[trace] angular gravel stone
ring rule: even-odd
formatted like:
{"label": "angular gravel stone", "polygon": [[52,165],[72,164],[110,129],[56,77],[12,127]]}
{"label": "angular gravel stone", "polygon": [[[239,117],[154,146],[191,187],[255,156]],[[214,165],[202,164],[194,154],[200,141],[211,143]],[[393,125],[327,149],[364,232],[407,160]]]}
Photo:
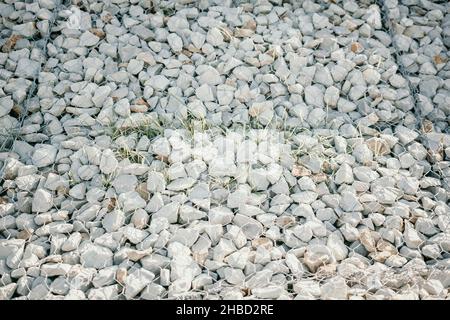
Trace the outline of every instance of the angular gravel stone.
{"label": "angular gravel stone", "polygon": [[110,249],[100,246],[92,244],[88,244],[80,251],[80,261],[85,268],[90,268],[101,269],[107,267],[113,266],[113,254]]}
{"label": "angular gravel stone", "polygon": [[102,152],[102,153],[99,167],[102,173],[106,174],[110,174],[114,172],[118,167],[118,162],[115,156],[113,151],[111,149],[107,149]]}
{"label": "angular gravel stone", "polygon": [[325,107],[324,106],[324,95],[322,91],[316,86],[309,86],[305,88],[304,92],[305,98],[305,102],[309,105],[321,108]]}
{"label": "angular gravel stone", "polygon": [[0,117],[2,117],[8,114],[12,110],[13,106],[13,101],[10,96],[8,96],[0,98]]}
{"label": "angular gravel stone", "polygon": [[176,53],[181,52],[181,51],[183,47],[183,42],[181,38],[176,34],[174,33],[172,33],[168,35],[167,40],[172,50]]}
{"label": "angular gravel stone", "polygon": [[34,194],[32,204],[32,211],[40,213],[49,211],[53,206],[53,198],[51,194],[51,193],[44,189],[37,189]]}
{"label": "angular gravel stone", "polygon": [[0,299],[28,300],[99,299],[287,299],[447,299],[450,282],[448,259],[450,250],[449,221],[450,136],[448,131],[450,111],[449,49],[450,45],[449,2],[408,0],[382,1],[225,1],[106,1],[107,5],[93,1],[64,1],[42,0],[1,3],[0,98]]}
{"label": "angular gravel stone", "polygon": [[80,36],[79,41],[79,45],[83,47],[90,47],[95,45],[99,42],[100,38],[88,31],[86,31]]}
{"label": "angular gravel stone", "polygon": [[155,277],[153,273],[144,269],[139,269],[128,275],[125,281],[125,295],[127,299],[131,299],[135,297],[148,285],[150,284]]}
{"label": "angular gravel stone", "polygon": [[324,99],[325,105],[332,107],[332,108],[336,107],[337,103],[339,99],[340,93],[339,89],[333,86],[331,86],[327,88],[324,95]]}
{"label": "angular gravel stone", "polygon": [[36,148],[32,156],[32,160],[33,164],[39,168],[45,167],[54,164],[56,158],[57,152],[57,148],[51,145],[40,145],[36,146]]}
{"label": "angular gravel stone", "polygon": [[363,72],[364,79],[368,85],[374,85],[378,84],[381,79],[381,74],[380,76],[379,72],[371,68],[369,68],[364,71]]}
{"label": "angular gravel stone", "polygon": [[108,232],[112,232],[116,231],[124,224],[125,220],[125,215],[123,211],[119,210],[115,210],[105,215],[102,221],[102,225],[104,229]]}
{"label": "angular gravel stone", "polygon": [[150,172],[148,176],[147,185],[147,190],[151,192],[161,192],[165,190],[166,186],[166,181],[162,173],[156,172]]}
{"label": "angular gravel stone", "polygon": [[25,78],[32,79],[37,76],[40,69],[40,63],[36,61],[25,58],[21,58],[17,63],[17,66],[15,72],[17,76]]}
{"label": "angular gravel stone", "polygon": [[341,165],[341,166],[336,173],[335,176],[334,180],[336,184],[349,184],[353,183],[354,180],[353,175],[353,171],[351,167],[347,164],[345,163]]}

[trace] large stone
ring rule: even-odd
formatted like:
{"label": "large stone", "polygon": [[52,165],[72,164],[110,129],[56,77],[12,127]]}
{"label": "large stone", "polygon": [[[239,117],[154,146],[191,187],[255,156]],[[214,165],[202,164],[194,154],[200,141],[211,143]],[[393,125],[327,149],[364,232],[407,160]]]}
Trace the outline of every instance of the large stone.
{"label": "large stone", "polygon": [[135,190],[138,183],[136,176],[132,175],[119,175],[113,180],[112,185],[115,189],[118,194],[133,191]]}
{"label": "large stone", "polygon": [[33,164],[39,168],[45,167],[54,164],[56,157],[57,153],[57,149],[55,146],[47,144],[39,144],[35,146],[35,150],[32,156],[32,160]]}
{"label": "large stone", "polygon": [[40,63],[36,61],[25,58],[23,58],[18,61],[17,66],[15,72],[16,75],[20,77],[31,79],[35,78],[38,74],[40,69]]}
{"label": "large stone", "polygon": [[145,269],[142,268],[135,271],[127,276],[125,282],[125,297],[128,299],[133,299],[137,295],[148,285],[152,282],[156,275]]}
{"label": "large stone", "polygon": [[308,105],[314,106],[316,107],[323,108],[324,106],[324,95],[322,91],[319,87],[315,86],[309,86],[304,89],[305,101]]}
{"label": "large stone", "polygon": [[352,168],[347,163],[343,163],[338,170],[335,175],[334,180],[336,184],[350,184],[354,182],[353,172]]}
{"label": "large stone", "polygon": [[115,210],[105,215],[102,221],[102,225],[104,229],[108,232],[112,232],[116,231],[124,224],[125,220],[125,215],[123,211],[119,210]]}
{"label": "large stone", "polygon": [[114,172],[118,167],[118,162],[115,156],[113,151],[111,149],[107,149],[102,152],[102,153],[100,161],[100,165],[99,167],[101,172],[105,174],[110,174]]}
{"label": "large stone", "polygon": [[95,45],[99,42],[100,38],[92,33],[88,31],[86,31],[80,36],[79,41],[79,45],[85,47],[90,47]]}
{"label": "large stone", "polygon": [[112,266],[113,264],[113,254],[111,250],[105,247],[93,244],[88,244],[80,251],[80,261],[82,265],[86,268],[90,268],[101,269]]}
{"label": "large stone", "polygon": [[178,213],[180,206],[181,205],[177,202],[172,202],[164,206],[152,215],[152,219],[159,218],[157,217],[162,217],[166,218],[169,222],[170,223],[177,223],[178,219]]}
{"label": "large stone", "polygon": [[10,96],[8,96],[0,98],[0,117],[2,117],[8,114],[12,110],[13,106],[13,101]]}
{"label": "large stone", "polygon": [[125,213],[133,211],[137,209],[144,208],[145,208],[146,204],[146,200],[142,199],[139,193],[135,191],[128,191],[130,192],[126,192],[119,195],[118,200]]}
{"label": "large stone", "polygon": [[35,212],[40,213],[49,211],[53,206],[53,198],[51,193],[44,189],[37,189],[34,194],[32,204],[32,211]]}
{"label": "large stone", "polygon": [[181,52],[181,51],[183,47],[183,42],[181,38],[176,34],[174,33],[172,33],[168,35],[167,40],[172,50],[176,53]]}

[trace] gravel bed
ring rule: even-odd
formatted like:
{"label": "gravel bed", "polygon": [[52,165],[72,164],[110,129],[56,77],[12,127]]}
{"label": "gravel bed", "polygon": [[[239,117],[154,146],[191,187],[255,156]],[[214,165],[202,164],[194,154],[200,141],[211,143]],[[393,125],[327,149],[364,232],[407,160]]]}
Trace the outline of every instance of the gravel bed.
{"label": "gravel bed", "polygon": [[411,0],[313,1],[126,0],[20,1],[7,0],[0,4],[0,275],[0,299],[14,299],[448,299],[450,282],[450,77],[450,5],[444,1]]}

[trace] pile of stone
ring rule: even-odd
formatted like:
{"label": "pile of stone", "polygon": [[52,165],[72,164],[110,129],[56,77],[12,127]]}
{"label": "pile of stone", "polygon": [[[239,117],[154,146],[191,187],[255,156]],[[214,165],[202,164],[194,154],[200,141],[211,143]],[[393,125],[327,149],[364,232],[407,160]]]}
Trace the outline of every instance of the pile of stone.
{"label": "pile of stone", "polygon": [[41,68],[46,58],[45,48],[50,34],[50,29],[56,14],[57,3],[52,1],[42,1],[29,3],[23,2],[8,1],[0,4],[0,14],[2,18],[0,22],[1,35],[0,58],[1,73],[0,92],[0,147],[5,148],[11,144],[12,139],[17,136],[20,129],[22,119],[26,116],[29,100],[36,90],[35,83],[40,74]]}
{"label": "pile of stone", "polygon": [[450,46],[450,7],[447,1],[390,0],[385,3],[393,31],[393,42],[399,54],[399,63],[409,76],[409,80],[417,95],[417,101],[418,115],[427,119],[425,125],[430,132],[434,131],[431,127],[436,126],[438,131],[448,130],[448,120],[450,112],[450,58],[449,54]]}
{"label": "pile of stone", "polygon": [[395,1],[245,1],[75,1],[71,3],[43,0],[32,4],[8,0],[0,5],[2,19],[0,45],[0,120],[5,144],[0,156],[0,299],[404,299],[445,299],[450,285],[450,155],[448,71],[448,4],[405,0],[398,7]]}

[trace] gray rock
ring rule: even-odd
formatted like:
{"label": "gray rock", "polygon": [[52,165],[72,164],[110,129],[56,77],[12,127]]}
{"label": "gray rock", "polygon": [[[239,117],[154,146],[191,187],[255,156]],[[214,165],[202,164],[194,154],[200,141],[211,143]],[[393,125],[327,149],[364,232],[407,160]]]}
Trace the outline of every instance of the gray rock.
{"label": "gray rock", "polygon": [[400,142],[404,145],[406,145],[411,142],[415,140],[419,135],[418,133],[414,131],[403,126],[400,126],[400,125],[395,128],[395,134],[399,139]]}
{"label": "gray rock", "polygon": [[333,256],[337,261],[341,261],[347,258],[347,256],[349,251],[347,247],[343,241],[338,237],[333,234],[331,234],[328,238],[327,242],[327,246],[331,251]]}
{"label": "gray rock", "polygon": [[418,193],[417,192],[419,189],[419,181],[417,178],[411,177],[402,177],[398,180],[397,185],[401,191],[402,190],[406,194],[414,195]]}
{"label": "gray rock", "polygon": [[334,258],[331,251],[327,246],[318,244],[311,244],[306,247],[306,251],[304,255],[303,262],[308,268],[311,272],[315,273],[319,267],[333,262]]}
{"label": "gray rock", "polygon": [[377,199],[381,204],[394,204],[397,200],[398,196],[396,192],[390,188],[386,188],[381,186],[378,186],[374,187],[372,192]]}
{"label": "gray rock", "polygon": [[144,208],[146,205],[146,200],[142,199],[139,193],[135,191],[128,191],[130,192],[125,192],[120,194],[118,198],[119,204],[123,209],[126,213],[128,212],[135,211],[133,210]]}
{"label": "gray rock", "polygon": [[113,180],[112,185],[115,189],[118,194],[133,191],[137,188],[138,180],[136,176],[132,175],[119,175]]}
{"label": "gray rock", "polygon": [[177,223],[178,219],[178,213],[180,206],[181,205],[177,202],[171,202],[163,207],[153,214],[152,218],[154,219],[159,217],[163,217],[167,219],[169,223]]}
{"label": "gray rock", "polygon": [[36,78],[40,70],[40,63],[36,61],[25,58],[23,58],[18,61],[17,66],[15,72],[16,75],[20,77],[31,79]]}
{"label": "gray rock", "polygon": [[324,99],[325,105],[326,105],[333,108],[336,106],[340,96],[340,90],[334,86],[331,86],[327,88],[324,95]]}
{"label": "gray rock", "polygon": [[274,114],[273,107],[273,102],[271,101],[265,101],[263,102],[254,102],[251,106],[249,110],[249,114],[253,117],[257,118],[260,123],[264,125],[267,125],[272,119]]}
{"label": "gray rock", "polygon": [[94,288],[89,290],[88,297],[89,300],[117,300],[119,296],[119,285],[110,285],[112,286],[101,287],[103,288],[94,289]]}
{"label": "gray rock", "polygon": [[214,68],[210,66],[202,66],[205,67],[200,70],[197,70],[200,74],[198,78],[198,81],[200,85],[205,84],[212,86],[218,85],[222,83],[222,80],[219,72]]}
{"label": "gray rock", "polygon": [[101,108],[112,90],[109,86],[101,86],[96,89],[94,94],[92,98],[92,101],[96,107]]}
{"label": "gray rock", "polygon": [[206,39],[206,36],[198,32],[192,32],[190,36],[190,38],[194,46],[199,49],[202,47]]}
{"label": "gray rock", "polygon": [[328,68],[318,65],[317,64],[316,71],[314,78],[314,82],[324,85],[325,87],[329,87],[333,85],[334,82],[330,72]]}
{"label": "gray rock", "polygon": [[10,300],[14,294],[18,285],[16,284],[18,283],[11,283],[0,287],[0,300]]}
{"label": "gray rock", "polygon": [[374,85],[378,84],[381,79],[381,76],[379,72],[372,68],[367,68],[363,73],[364,80],[366,81],[368,85]]}
{"label": "gray rock", "polygon": [[207,33],[206,37],[206,41],[213,46],[219,46],[223,44],[224,40],[224,38],[222,34],[218,28],[211,28]]}
{"label": "gray rock", "polygon": [[221,225],[225,225],[229,224],[232,220],[234,215],[233,214],[233,213],[229,208],[225,207],[214,207],[216,208],[211,208],[208,215],[209,221],[212,225],[220,224]]}
{"label": "gray rock", "polygon": [[97,245],[89,243],[82,248],[80,252],[80,261],[85,268],[89,268],[102,269],[113,265],[113,254],[110,249]]}
{"label": "gray rock", "polygon": [[46,283],[41,283],[32,288],[27,297],[29,301],[30,300],[43,300],[47,298],[49,294],[49,289]]}
{"label": "gray rock", "polygon": [[127,299],[131,299],[135,297],[148,285],[152,282],[156,275],[145,269],[139,269],[128,275],[125,281],[125,295]]}
{"label": "gray rock", "polygon": [[68,274],[72,267],[72,265],[65,263],[47,263],[42,265],[41,266],[41,275],[45,277],[64,276]]}
{"label": "gray rock", "polygon": [[78,176],[83,180],[88,181],[92,179],[99,171],[99,170],[98,166],[94,165],[82,165],[77,171]]}
{"label": "gray rock", "polygon": [[358,162],[362,164],[366,164],[373,160],[373,153],[365,143],[361,143],[361,144],[356,145],[353,150],[352,154]]}
{"label": "gray rock", "polygon": [[252,292],[256,298],[265,299],[276,299],[280,297],[284,291],[282,286],[280,286],[272,285],[267,287],[261,288],[256,288],[252,290]]}
{"label": "gray rock", "polygon": [[[450,140],[447,130],[450,83],[446,50],[450,42],[445,4],[416,0],[386,1],[384,10],[394,28],[392,37],[383,29],[380,6],[369,1],[334,1],[325,6],[315,1],[299,1],[283,6],[281,0],[256,1],[239,6],[233,1],[199,1],[198,6],[184,6],[188,1],[153,1],[158,10],[149,12],[149,1],[114,0],[106,9],[98,3],[61,13],[61,28],[50,23],[58,7],[55,0],[43,0],[21,4],[10,1],[1,7],[3,22],[10,31],[2,34],[0,89],[0,166],[2,174],[0,181],[0,299],[197,299],[202,297],[245,300],[242,288],[247,288],[249,297],[260,299],[441,299],[447,294],[450,276],[446,269],[450,249],[448,195]],[[407,286],[403,274],[413,275],[419,271],[418,286]]]}
{"label": "gray rock", "polygon": [[130,225],[127,225],[122,229],[124,237],[130,242],[135,245],[141,243],[149,234],[148,232],[135,228]]}
{"label": "gray rock", "polygon": [[97,288],[111,285],[115,283],[116,281],[116,275],[118,272],[118,267],[116,266],[111,266],[113,267],[109,267],[99,270],[97,274],[93,277],[92,281],[93,285]]}
{"label": "gray rock", "polygon": [[199,236],[199,234],[198,230],[192,229],[188,229],[180,228],[175,232],[170,240],[172,242],[178,242],[188,247],[191,247],[197,240]]}
{"label": "gray rock", "polygon": [[353,175],[353,171],[351,167],[346,163],[343,163],[338,170],[335,175],[334,180],[336,184],[349,184],[353,183],[354,180]]}
{"label": "gray rock", "polygon": [[131,224],[132,222],[134,226],[139,229],[143,229],[148,223],[149,219],[149,216],[145,210],[141,210],[137,209],[131,218]]}
{"label": "gray rock", "polygon": [[170,33],[167,38],[169,45],[174,52],[177,53],[181,52],[181,51],[183,47],[183,42],[181,38],[176,34],[174,33]]}
{"label": "gray rock", "polygon": [[357,196],[353,193],[348,191],[343,191],[342,194],[340,202],[340,206],[344,211],[351,212],[359,211],[363,210],[363,207],[359,201]]}
{"label": "gray rock", "polygon": [[26,23],[13,25],[13,30],[18,34],[27,38],[29,38],[36,34],[38,31],[34,22],[28,22]]}
{"label": "gray rock", "polygon": [[154,75],[149,81],[149,85],[155,89],[157,91],[163,91],[169,86],[170,82],[165,76],[161,75]]}
{"label": "gray rock", "polygon": [[357,167],[353,168],[353,173],[356,178],[360,181],[364,182],[369,183],[373,181],[379,177],[379,175],[377,172],[372,170],[368,167],[362,166]]}
{"label": "gray rock", "polygon": [[436,296],[440,294],[445,290],[444,286],[442,284],[439,280],[435,279],[428,279],[423,285],[423,289],[427,291],[430,295]]}
{"label": "gray rock", "polygon": [[8,114],[9,114],[13,107],[13,101],[10,96],[8,96],[0,98],[0,117],[2,117]]}
{"label": "gray rock", "polygon": [[70,235],[66,241],[62,244],[61,249],[62,250],[66,252],[76,250],[81,242],[82,238],[81,233],[77,232],[75,232]]}
{"label": "gray rock", "polygon": [[51,145],[45,144],[40,144],[35,146],[35,150],[32,156],[32,160],[33,164],[39,168],[45,167],[54,164],[56,158],[57,152],[57,148]]}
{"label": "gray rock", "polygon": [[121,99],[115,104],[114,109],[115,113],[122,117],[126,118],[130,116],[131,113],[130,104],[128,100],[129,99]]}
{"label": "gray rock", "polygon": [[214,101],[214,96],[213,92],[211,88],[208,84],[204,84],[197,88],[195,92],[198,99],[205,102],[212,101]]}
{"label": "gray rock", "polygon": [[147,183],[147,190],[151,192],[161,192],[165,190],[166,186],[166,181],[163,174],[159,172],[155,172],[153,171],[149,173]]}
{"label": "gray rock", "polygon": [[41,188],[36,190],[33,197],[32,206],[32,212],[36,212],[40,213],[49,211],[53,206],[54,205],[53,200],[52,194],[46,190]]}
{"label": "gray rock", "polygon": [[256,238],[261,235],[263,231],[263,227],[261,223],[254,219],[243,215],[241,214],[236,214],[233,219],[233,223],[241,228],[244,234],[247,238],[248,239],[252,240]]}
{"label": "gray rock", "polygon": [[409,248],[414,249],[418,248],[424,241],[419,237],[419,235],[415,229],[407,223],[405,226],[405,230],[403,233],[403,238],[405,242],[405,243]]}
{"label": "gray rock", "polygon": [[389,83],[396,88],[401,88],[406,86],[408,81],[401,76],[397,74],[393,74],[389,79]]}
{"label": "gray rock", "polygon": [[140,296],[141,299],[151,300],[160,299],[164,297],[166,292],[166,289],[162,286],[154,283],[150,283],[143,291]]}
{"label": "gray rock", "polygon": [[103,216],[102,224],[103,228],[108,232],[112,232],[116,231],[121,227],[122,227],[125,221],[125,215],[123,211],[119,210],[115,210]]}
{"label": "gray rock", "polygon": [[95,45],[99,42],[100,38],[88,31],[86,31],[80,36],[79,41],[79,45],[83,47],[91,47]]}
{"label": "gray rock", "polygon": [[188,177],[186,178],[180,178],[173,181],[169,184],[167,185],[167,189],[169,190],[176,191],[180,191],[188,189],[192,187],[196,182],[196,180],[192,178]]}
{"label": "gray rock", "polygon": [[324,106],[324,95],[320,88],[316,86],[309,86],[304,89],[305,101],[308,105],[314,106],[316,107],[323,108]]}
{"label": "gray rock", "polygon": [[140,72],[141,72],[144,66],[144,62],[143,60],[131,59],[128,64],[127,69],[128,72],[134,75],[136,75]]}
{"label": "gray rock", "polygon": [[105,149],[102,153],[99,167],[101,172],[105,174],[110,174],[114,172],[118,167],[118,162],[115,156],[113,151],[110,149]]}
{"label": "gray rock", "polygon": [[331,299],[344,300],[348,298],[349,289],[344,278],[338,276],[328,280],[328,281],[321,286],[321,294],[320,298],[326,300]]}
{"label": "gray rock", "polygon": [[189,29],[189,24],[188,20],[185,17],[181,16],[175,15],[171,17],[170,17],[168,21],[167,22],[167,26],[170,32],[175,32],[187,29]]}
{"label": "gray rock", "polygon": [[427,236],[431,236],[436,234],[440,231],[435,227],[433,220],[429,218],[419,217],[416,222],[415,225],[415,229],[419,232]]}
{"label": "gray rock", "polygon": [[311,126],[313,128],[319,128],[325,122],[326,118],[326,113],[323,109],[319,108],[315,108],[310,112],[308,116],[307,121]]}
{"label": "gray rock", "polygon": [[84,183],[79,183],[70,189],[69,194],[72,198],[80,200],[82,200],[85,198],[86,194],[86,184]]}
{"label": "gray rock", "polygon": [[337,108],[339,112],[346,113],[353,111],[356,109],[356,105],[352,102],[343,98],[339,98],[338,102],[337,103]]}

